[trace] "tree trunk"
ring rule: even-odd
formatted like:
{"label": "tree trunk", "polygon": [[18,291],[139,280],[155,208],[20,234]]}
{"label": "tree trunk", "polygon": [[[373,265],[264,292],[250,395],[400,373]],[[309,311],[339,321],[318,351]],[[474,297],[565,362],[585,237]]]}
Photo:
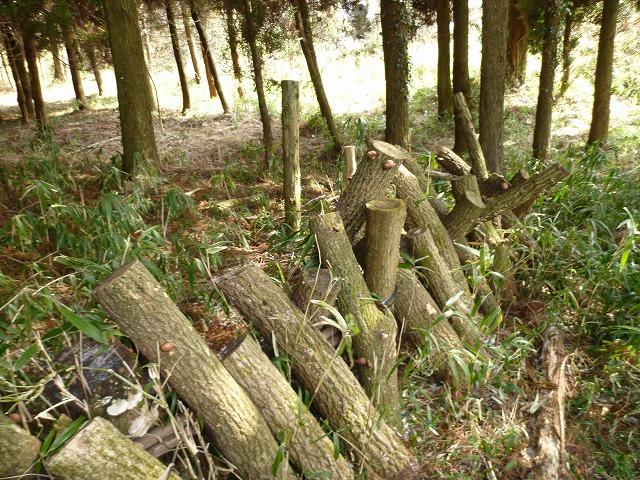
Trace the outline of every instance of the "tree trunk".
{"label": "tree trunk", "polygon": [[26,111],[28,115],[27,119],[23,115],[23,119],[27,124],[31,118],[35,118],[35,111],[33,97],[31,89],[31,82],[25,63],[25,57],[23,48],[17,37],[8,28],[5,32],[5,40],[7,47],[7,51],[10,56],[10,60],[15,68],[15,71],[19,79],[24,96],[25,111]]}
{"label": "tree trunk", "polygon": [[480,95],[480,143],[487,162],[488,171],[501,173],[504,167],[503,148],[503,133],[504,109],[506,40],[508,15],[508,0],[483,1],[482,30],[481,90]]}
{"label": "tree trunk", "polygon": [[29,478],[28,475],[23,477],[31,468],[37,460],[41,444],[39,440],[27,431],[15,424],[7,417],[0,413],[0,478],[14,477],[19,478]]}
{"label": "tree trunk", "polygon": [[312,392],[312,403],[329,422],[333,429],[345,438],[345,442],[364,464],[382,478],[402,478],[413,470],[415,460],[398,435],[379,415],[346,364],[331,347],[320,332],[314,329],[286,295],[263,271],[252,263],[228,271],[216,279],[216,283],[229,302],[241,312],[260,332],[266,338],[275,337],[279,347],[291,360],[291,367],[296,377],[307,391]]}
{"label": "tree trunk", "polygon": [[411,144],[409,114],[409,62],[408,47],[411,19],[406,0],[381,0],[380,4],[385,72],[386,96],[386,118],[385,141],[409,149]]}
{"label": "tree trunk", "polygon": [[397,381],[396,362],[396,346],[397,324],[391,315],[386,315],[379,310],[363,277],[360,268],[342,224],[340,217],[337,213],[328,213],[311,219],[311,224],[322,260],[340,280],[340,290],[338,294],[338,307],[343,316],[352,315],[360,332],[353,338],[353,354],[358,360],[360,381],[369,397],[382,415],[390,424],[400,428],[400,398]]}
{"label": "tree trunk", "polygon": [[[147,359],[162,366],[162,373],[168,377],[168,382],[183,400],[200,416],[211,430],[217,447],[245,478],[272,478],[271,467],[278,451],[278,447],[263,417],[244,391],[236,382],[182,313],[143,264],[135,260],[114,273],[94,290],[93,295],[125,335],[129,337]],[[289,479],[294,477],[288,464],[283,460],[276,478]]]}
{"label": "tree trunk", "polygon": [[98,90],[99,97],[103,95],[103,88],[101,72],[99,63],[97,57],[95,46],[88,42],[85,46],[85,51],[89,60],[96,83]]}
{"label": "tree trunk", "polygon": [[559,90],[560,95],[564,95],[568,88],[570,81],[572,58],[571,53],[576,43],[576,41],[572,38],[572,34],[574,19],[574,13],[572,9],[569,9],[565,16],[565,21],[563,33],[562,54],[562,75]]}
{"label": "tree trunk", "polygon": [[333,478],[348,480],[353,478],[353,473],[348,464],[342,456],[334,457],[334,446],[329,438],[278,369],[262,351],[257,341],[252,336],[247,336],[242,343],[233,353],[223,360],[223,364],[233,377],[247,393],[261,412],[275,437],[282,438],[289,454],[291,463],[297,466],[299,471],[309,475],[330,472]]}
{"label": "tree trunk", "polygon": [[211,75],[213,78],[214,84],[219,96],[222,107],[225,114],[231,113],[224,95],[219,77],[216,69],[208,39],[205,30],[200,13],[197,8],[194,0],[189,0],[192,18],[194,22],[200,41],[203,52],[203,57]]}
{"label": "tree trunk", "polygon": [[138,23],[137,10],[134,0],[105,0],[104,4],[106,22],[114,67],[117,87],[123,150],[123,171],[130,176],[134,176],[138,156],[155,165],[159,160],[153,127],[147,83],[140,80],[148,77]]}
{"label": "tree trunk", "polygon": [[100,417],[95,417],[92,421],[73,437],[60,451],[53,455],[46,465],[47,472],[61,480],[100,480],[107,478],[114,480],[147,480],[163,478],[170,480],[180,480],[179,476],[171,469],[137,446],[108,421]]}
{"label": "tree trunk", "polygon": [[[16,55],[15,49],[18,45],[10,41],[8,37],[4,37],[4,43],[7,54],[8,60],[16,88],[17,98],[17,102],[21,113],[22,123],[27,125],[30,121],[32,116],[29,111],[29,107],[25,90],[29,90],[28,87],[25,89],[25,85],[23,85],[19,70],[17,58],[22,58],[21,62],[25,62],[23,58]],[[33,110],[33,103],[30,99],[31,103],[31,107]]]}
{"label": "tree trunk", "polygon": [[60,53],[59,46],[56,40],[52,39],[49,42],[49,49],[52,55],[54,72],[54,81],[62,82],[65,80],[64,71],[60,57]]}
{"label": "tree trunk", "polygon": [[148,27],[147,22],[147,13],[143,11],[144,5],[143,3],[140,3],[140,11],[139,15],[140,25],[141,38],[144,50],[146,64],[149,66],[151,65],[150,40],[150,36]]}
{"label": "tree trunk", "polygon": [[343,149],[344,166],[343,169],[343,189],[352,178],[355,173],[357,168],[356,155],[356,150],[355,146],[345,146]]}
{"label": "tree trunk", "polygon": [[[453,0],[453,21],[454,25],[453,40],[453,93],[462,92],[468,104],[470,100],[470,93],[468,59],[469,12],[468,0]],[[460,121],[456,115],[455,120],[455,143],[453,149],[456,153],[461,153],[465,147],[464,135]]]}
{"label": "tree trunk", "polygon": [[333,116],[332,112],[323,84],[321,73],[317,61],[313,40],[313,31],[311,25],[308,5],[306,0],[296,0],[296,23],[301,46],[307,65],[317,98],[321,113],[326,123],[335,147],[339,148],[343,143],[342,135],[339,131]]}
{"label": "tree trunk", "polygon": [[283,80],[281,84],[282,88],[282,139],[283,161],[283,188],[285,219],[285,223],[291,233],[296,232],[300,229],[301,215],[301,184],[300,161],[299,116],[299,87],[297,81]]}
{"label": "tree trunk", "polygon": [[71,26],[65,24],[62,28],[65,47],[66,49],[69,67],[76,99],[78,104],[78,110],[84,110],[87,106],[87,101],[84,93],[81,76],[77,44]]}
{"label": "tree trunk", "polygon": [[596,66],[594,98],[590,131],[587,143],[603,145],[607,143],[609,124],[611,90],[613,78],[613,71],[614,43],[619,5],[619,0],[604,0],[598,48],[598,53]]}
{"label": "tree trunk", "polygon": [[180,1],[181,14],[186,38],[191,60],[192,62],[196,84],[200,84],[200,71],[192,32],[190,22],[189,16],[190,16],[189,10],[189,6],[187,5],[185,0]]}
{"label": "tree trunk", "polygon": [[37,57],[37,52],[34,37],[30,34],[24,34],[23,37],[25,56],[29,70],[30,88],[32,94],[36,121],[40,130],[43,131],[47,128],[47,122],[46,113],[39,73]]}
{"label": "tree trunk", "polygon": [[261,51],[257,39],[257,28],[252,7],[252,0],[243,0],[244,15],[246,24],[245,35],[250,48],[254,75],[254,79],[263,129],[263,140],[264,154],[262,168],[264,174],[269,172],[273,154],[273,136],[271,126],[271,122],[265,95],[262,68],[263,61]]}
{"label": "tree trunk", "polygon": [[437,7],[437,29],[438,49],[437,86],[438,108],[438,115],[442,117],[453,112],[453,106],[452,89],[450,63],[451,62],[450,51],[450,0],[438,0]]}
{"label": "tree trunk", "polygon": [[528,43],[527,38],[528,30],[527,19],[518,4],[518,0],[509,0],[509,8],[506,63],[506,77],[508,85],[519,86],[523,84],[525,79]]}
{"label": "tree trunk", "polygon": [[227,30],[228,40],[234,75],[238,85],[237,88],[238,94],[240,98],[244,97],[244,91],[242,85],[242,74],[239,57],[238,48],[238,42],[236,24],[234,16],[234,10],[230,1],[225,1],[225,11],[227,26]]}
{"label": "tree trunk", "polygon": [[177,69],[182,93],[182,114],[184,115],[190,107],[190,98],[187,79],[185,74],[183,61],[179,41],[178,33],[176,25],[176,17],[174,9],[173,0],[165,0],[165,7],[169,28],[172,46],[172,48]]}

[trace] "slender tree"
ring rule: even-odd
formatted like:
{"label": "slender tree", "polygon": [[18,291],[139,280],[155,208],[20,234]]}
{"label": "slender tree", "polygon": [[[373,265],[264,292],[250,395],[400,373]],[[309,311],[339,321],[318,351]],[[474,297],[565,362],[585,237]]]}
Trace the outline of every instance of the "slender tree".
{"label": "slender tree", "polygon": [[35,117],[35,111],[31,94],[30,82],[27,71],[25,67],[25,61],[22,47],[14,34],[8,26],[2,32],[4,43],[17,92],[17,101],[21,112],[22,122],[25,124],[29,123],[31,119]]}
{"label": "slender tree", "polygon": [[571,56],[571,52],[576,44],[577,42],[572,36],[575,15],[573,9],[569,8],[565,16],[565,20],[563,32],[562,51],[562,74],[559,91],[562,96],[568,88],[570,80],[571,65],[573,60]]}
{"label": "slender tree", "polygon": [[509,85],[516,86],[520,86],[524,82],[526,70],[526,57],[528,46],[527,35],[529,31],[526,16],[520,7],[518,0],[510,0],[509,5],[509,14],[507,44],[507,81]]}
{"label": "slender tree", "polygon": [[70,23],[66,23],[62,25],[63,37],[68,60],[69,69],[71,74],[72,82],[79,110],[84,110],[87,106],[87,102],[84,91],[81,76],[80,67],[80,63],[77,44],[73,30],[73,25]]}
{"label": "slender tree", "polygon": [[101,71],[95,46],[92,42],[86,42],[83,47],[88,60],[95,78],[99,96],[103,96],[103,85]]}
{"label": "slender tree", "polygon": [[538,98],[536,112],[536,118],[533,139],[533,157],[542,160],[547,158],[551,133],[551,127],[553,104],[554,80],[557,63],[558,40],[561,21],[561,6],[558,0],[546,0],[543,5],[544,10],[542,63],[540,73]]}
{"label": "slender tree", "polygon": [[191,28],[189,16],[190,16],[189,7],[184,0],[180,1],[181,13],[184,29],[186,39],[193,67],[194,73],[194,77],[196,84],[200,84],[200,71],[193,36]]}
{"label": "slender tree", "polygon": [[[468,105],[470,102],[470,91],[469,78],[468,55],[469,15],[468,0],[453,0],[453,21],[454,25],[453,40],[453,93],[463,92]],[[454,151],[458,153],[462,152],[466,147],[463,131],[462,119],[455,116],[455,140]]]}
{"label": "slender tree", "polygon": [[159,159],[154,133],[146,83],[141,81],[147,74],[135,0],[104,0],[105,15],[116,79],[120,117],[123,151],[123,171],[129,175],[134,175],[138,156],[148,162],[158,163]]}
{"label": "slender tree", "polygon": [[385,137],[387,142],[410,149],[409,95],[409,63],[408,44],[411,20],[406,0],[382,0],[380,1],[386,90],[386,122]]}
{"label": "slender tree", "polygon": [[227,28],[227,33],[234,75],[237,82],[237,89],[239,97],[244,97],[244,91],[242,85],[242,73],[238,49],[238,44],[237,31],[233,5],[230,0],[226,0],[224,5]]}
{"label": "slender tree", "polygon": [[58,42],[55,39],[51,38],[48,43],[49,50],[52,56],[53,64],[54,81],[61,82],[65,81],[64,71],[60,57],[60,51]]}
{"label": "slender tree", "polygon": [[450,0],[438,0],[437,9],[437,17],[438,57],[437,91],[438,95],[438,115],[441,117],[452,113],[453,107],[453,101],[451,76],[450,35]]}
{"label": "slender tree", "polygon": [[613,76],[614,43],[619,5],[619,0],[603,0],[603,7],[596,65],[594,98],[591,125],[588,138],[588,144],[598,144],[603,145],[607,143],[609,124],[611,91]]}
{"label": "slender tree", "polygon": [[305,58],[321,113],[324,119],[335,146],[340,147],[343,143],[342,135],[339,130],[336,123],[325,91],[319,66],[317,60],[313,39],[313,32],[310,19],[309,6],[306,0],[295,0],[296,13],[296,23],[301,47]]}
{"label": "slender tree", "polygon": [[170,34],[173,52],[179,77],[183,101],[182,112],[184,115],[190,107],[190,96],[180,48],[178,33],[176,25],[176,17],[173,4],[173,0],[165,0],[165,8]]}
{"label": "slender tree", "polygon": [[483,2],[482,11],[482,50],[481,69],[480,116],[480,143],[490,171],[501,173],[503,169],[503,135],[506,43],[508,14],[508,0],[493,0]]}
{"label": "slender tree", "polygon": [[23,38],[24,52],[29,71],[29,83],[31,91],[35,113],[35,118],[40,131],[46,130],[47,122],[45,106],[40,78],[39,68],[38,67],[35,26],[31,21],[27,21],[23,27]]}

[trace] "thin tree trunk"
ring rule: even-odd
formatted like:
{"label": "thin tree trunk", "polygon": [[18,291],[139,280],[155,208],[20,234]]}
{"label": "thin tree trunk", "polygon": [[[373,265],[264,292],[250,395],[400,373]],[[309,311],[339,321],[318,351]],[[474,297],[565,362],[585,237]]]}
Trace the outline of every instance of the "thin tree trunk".
{"label": "thin tree trunk", "polygon": [[506,40],[508,16],[508,0],[493,0],[483,2],[482,27],[481,91],[480,96],[480,143],[487,162],[487,166],[491,172],[501,173],[504,167],[503,148],[505,73]]}
{"label": "thin tree trunk", "polygon": [[182,92],[182,114],[185,114],[190,107],[190,98],[187,79],[185,74],[182,56],[180,49],[179,39],[176,24],[176,17],[173,4],[173,0],[165,0],[165,7],[169,28],[173,52],[175,60]]}
{"label": "thin tree trunk", "polygon": [[291,479],[295,478],[288,463],[284,461],[280,464],[277,475],[272,475],[271,468],[279,448],[263,417],[245,392],[236,382],[191,323],[180,311],[153,276],[140,261],[136,260],[120,268],[94,290],[93,295],[124,334],[128,336],[147,359],[161,366],[163,376],[167,376],[168,383],[193,410],[203,418],[205,424],[210,428],[217,447],[226,458],[237,468],[240,475],[245,478],[266,478]]}
{"label": "thin tree trunk", "polygon": [[203,52],[205,63],[208,67],[214,82],[215,88],[217,90],[224,113],[226,114],[230,112],[222,87],[215,65],[213,58],[212,53],[200,13],[197,9],[194,0],[190,0],[190,4],[191,14],[199,37]]}
{"label": "thin tree trunk", "polygon": [[41,442],[27,431],[15,424],[7,417],[0,413],[0,478],[30,478],[29,475],[24,476],[31,468],[38,458]]}
{"label": "thin tree trunk", "polygon": [[123,171],[129,175],[134,175],[138,156],[154,165],[159,162],[151,111],[149,107],[150,102],[147,82],[140,80],[148,77],[140,34],[137,10],[134,0],[105,0],[104,5],[106,22],[114,67],[117,87],[123,150]]}
{"label": "thin tree trunk", "polygon": [[34,36],[27,33],[23,35],[23,40],[26,60],[28,65],[31,91],[33,98],[33,102],[35,110],[35,117],[39,128],[42,132],[46,129],[47,125],[46,111],[43,96],[38,66],[37,55]]}
{"label": "thin tree trunk", "polygon": [[79,110],[85,109],[87,105],[87,101],[84,92],[81,77],[77,44],[73,34],[72,27],[68,25],[64,25],[62,28],[64,42],[67,54],[69,68],[71,73],[72,82]]}
{"label": "thin tree trunk", "polygon": [[447,114],[451,114],[453,110],[453,105],[451,75],[450,64],[451,60],[450,53],[450,0],[438,0],[437,11],[437,27],[438,49],[438,67],[437,82],[438,104],[438,115],[442,117]]}
{"label": "thin tree trunk", "polygon": [[587,144],[606,144],[608,137],[610,110],[611,89],[613,78],[613,67],[614,45],[619,4],[619,0],[604,0],[598,48],[598,53],[596,67],[594,97],[591,125]]}
{"label": "thin tree trunk", "polygon": [[533,157],[540,160],[546,160],[548,156],[551,131],[555,71],[557,63],[558,37],[561,19],[561,7],[557,0],[546,0],[544,4],[544,41],[542,55],[542,61],[540,73],[538,97],[536,111],[536,118],[533,137]]}
{"label": "thin tree trunk", "polygon": [[52,55],[54,71],[54,80],[62,83],[65,79],[64,72],[60,58],[60,51],[59,46],[56,40],[52,39],[49,42],[49,49]]}
{"label": "thin tree trunk", "polygon": [[409,67],[408,45],[411,20],[406,0],[381,0],[380,4],[385,72],[386,96],[386,118],[385,141],[409,149],[411,144],[409,114]]}
{"label": "thin tree trunk", "polygon": [[7,29],[5,32],[5,39],[8,53],[10,50],[14,66],[20,82],[24,96],[25,102],[25,109],[28,114],[28,118],[23,118],[27,124],[32,118],[35,118],[35,109],[31,87],[31,83],[28,71],[25,65],[25,56],[22,44],[15,35],[15,34]]}
{"label": "thin tree trunk", "polygon": [[311,26],[309,10],[307,0],[296,0],[296,21],[300,43],[307,65],[321,112],[334,143],[334,146],[338,148],[342,146],[343,142],[342,136],[337,127],[324,87],[321,74],[317,60],[313,39],[313,31]]}
{"label": "thin tree trunk", "polygon": [[562,75],[559,90],[560,95],[564,95],[568,88],[570,81],[572,58],[571,54],[576,42],[572,39],[572,35],[574,19],[574,14],[572,9],[569,9],[565,17],[565,22],[563,34],[562,53]]}
{"label": "thin tree trunk", "polygon": [[[17,102],[21,113],[22,123],[24,124],[28,124],[31,118],[27,102],[27,99],[18,68],[15,52],[14,50],[15,46],[10,41],[10,39],[5,37],[4,43],[7,54],[8,60],[16,88],[17,98]],[[30,105],[33,109],[33,104]]]}
{"label": "thin tree trunk", "polygon": [[526,17],[522,11],[518,4],[518,0],[510,0],[509,7],[506,64],[506,75],[507,83],[515,87],[522,85],[525,79],[528,43],[527,39],[528,27]]}
{"label": "thin tree trunk", "polygon": [[283,189],[285,216],[285,223],[291,233],[296,232],[300,229],[301,217],[301,184],[300,161],[299,116],[299,87],[298,82],[284,79],[281,83],[282,89],[282,139],[283,161]]}
{"label": "thin tree trunk", "polygon": [[103,95],[103,86],[101,72],[100,67],[97,56],[95,46],[88,42],[85,46],[85,51],[94,75],[94,76],[98,90],[99,97]]}
{"label": "thin tree trunk", "polygon": [[200,71],[192,32],[190,23],[190,19],[189,6],[187,5],[185,0],[181,0],[180,3],[181,13],[184,29],[186,39],[193,67],[195,80],[196,84],[200,84]]}
{"label": "thin tree trunk", "polygon": [[260,113],[263,129],[263,138],[264,154],[262,168],[264,174],[269,172],[273,154],[273,136],[271,126],[271,122],[265,95],[262,68],[263,61],[261,52],[257,40],[257,27],[255,21],[251,0],[243,0],[244,15],[246,24],[245,33],[250,49],[252,60],[254,75],[254,79],[258,100]]}
{"label": "thin tree trunk", "polygon": [[242,85],[242,73],[240,63],[238,48],[238,42],[236,24],[234,16],[234,10],[232,5],[229,0],[225,2],[225,11],[227,26],[227,33],[234,76],[238,84],[237,89],[239,97],[244,97],[244,91]]}
{"label": "thin tree trunk", "polygon": [[[470,101],[469,73],[468,62],[469,11],[468,0],[453,0],[453,21],[454,25],[453,40],[453,93],[463,93],[468,105]],[[460,121],[456,116],[455,121],[455,143],[453,149],[456,153],[460,154],[464,149],[466,145]]]}
{"label": "thin tree trunk", "polygon": [[142,42],[144,49],[145,56],[145,60],[148,66],[151,66],[150,37],[147,21],[147,12],[143,11],[144,7],[144,3],[140,3],[140,7],[139,16],[141,36]]}

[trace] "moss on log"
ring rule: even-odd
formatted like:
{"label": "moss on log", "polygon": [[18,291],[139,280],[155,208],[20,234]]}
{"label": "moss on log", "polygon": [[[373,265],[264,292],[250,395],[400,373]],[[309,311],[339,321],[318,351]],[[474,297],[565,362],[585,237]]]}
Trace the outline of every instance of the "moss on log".
{"label": "moss on log", "polygon": [[40,441],[25,430],[17,425],[4,415],[0,414],[0,478],[9,477],[19,477],[27,473],[37,459],[40,447]]}

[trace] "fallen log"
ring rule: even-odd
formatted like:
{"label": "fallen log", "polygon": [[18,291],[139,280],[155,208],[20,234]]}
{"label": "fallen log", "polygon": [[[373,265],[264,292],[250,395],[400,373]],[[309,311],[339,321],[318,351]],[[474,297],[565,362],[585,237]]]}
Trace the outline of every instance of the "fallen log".
{"label": "fallen log", "polygon": [[378,309],[365,280],[341,221],[339,214],[334,212],[314,217],[310,221],[322,261],[340,280],[340,290],[338,294],[338,307],[343,316],[352,315],[360,331],[353,339],[353,351],[357,359],[359,377],[365,390],[385,419],[394,425],[400,425],[400,399],[397,382],[396,361],[396,343],[397,326],[395,320]]}
{"label": "fallen log", "polygon": [[340,197],[336,208],[343,220],[345,230],[350,241],[354,241],[365,221],[365,204],[369,201],[384,197],[399,167],[409,156],[405,151],[388,143],[374,140],[371,144],[376,148],[368,152],[361,161],[355,173]]}
{"label": "fallen log", "polygon": [[22,478],[23,475],[27,474],[34,464],[38,457],[41,443],[36,437],[31,435],[28,431],[20,427],[3,414],[0,414],[0,478],[11,477],[15,477]]}
{"label": "fallen log", "polygon": [[475,132],[470,112],[467,106],[466,101],[462,92],[457,92],[454,96],[455,115],[461,122],[463,134],[471,162],[472,172],[478,177],[479,183],[483,182],[489,177],[489,173],[481,146]]}
{"label": "fallen log", "polygon": [[46,463],[46,471],[60,480],[102,480],[106,478],[113,480],[156,480],[161,478],[171,480],[180,480],[179,476],[169,467],[164,465],[151,455],[137,446],[108,421],[100,417],[96,417],[79,432],[58,452]]}
{"label": "fallen log", "polygon": [[[129,337],[147,359],[158,363],[171,386],[192,409],[200,415],[212,432],[215,443],[224,456],[246,478],[272,478],[271,467],[279,449],[263,417],[247,395],[224,367],[205,342],[151,274],[140,261],[135,260],[122,267],[99,285],[93,292],[94,296],[125,335]],[[294,478],[289,466],[284,460],[280,466],[276,478]]]}
{"label": "fallen log", "polygon": [[415,467],[415,459],[405,446],[396,431],[382,419],[347,365],[325,340],[321,333],[309,325],[304,316],[278,286],[256,265],[248,264],[227,271],[216,278],[215,283],[231,304],[267,338],[275,337],[279,347],[291,360],[291,367],[297,379],[312,395],[312,403],[329,422],[333,429],[345,438],[347,444],[367,468],[383,479],[412,478]]}
{"label": "fallen log", "polygon": [[280,439],[286,446],[290,462],[307,476],[329,475],[333,478],[349,480],[353,478],[353,473],[343,456],[334,456],[334,446],[311,413],[280,372],[264,353],[255,339],[250,334],[244,338],[241,345],[222,361],[224,365],[234,378],[244,389],[261,412],[275,437]]}
{"label": "fallen log", "polygon": [[440,147],[436,153],[436,160],[443,169],[454,176],[462,176],[471,174],[471,167],[460,157],[452,150],[446,147]]}

